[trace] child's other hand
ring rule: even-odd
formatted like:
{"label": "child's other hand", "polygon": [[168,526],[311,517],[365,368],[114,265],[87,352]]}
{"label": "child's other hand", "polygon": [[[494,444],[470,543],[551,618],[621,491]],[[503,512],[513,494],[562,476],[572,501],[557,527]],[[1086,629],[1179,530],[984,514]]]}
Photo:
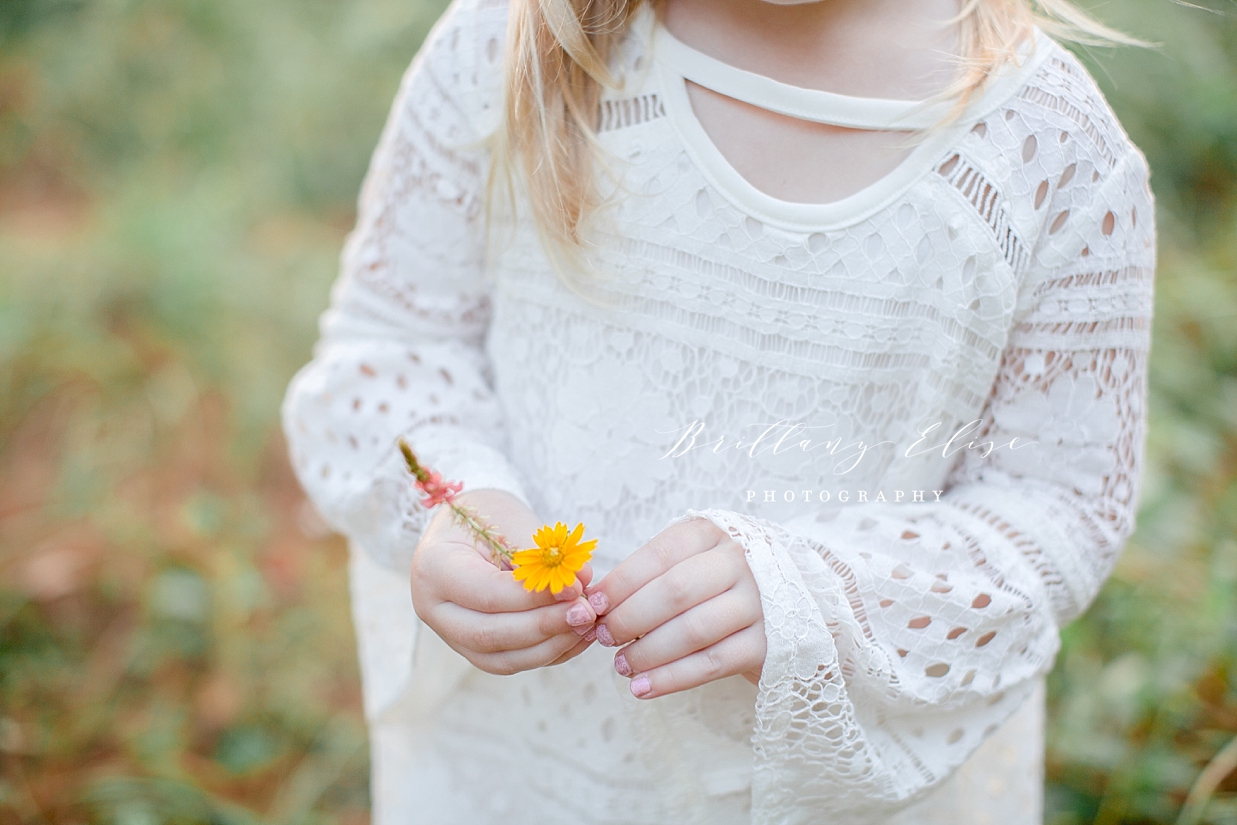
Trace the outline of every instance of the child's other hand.
{"label": "child's other hand", "polygon": [[627,645],[615,655],[615,669],[632,680],[630,689],[639,698],[653,698],[691,688],[738,673],[757,683],[766,656],[766,643],[760,594],[740,544],[706,518],[694,518],[666,528],[585,592],[600,618],[596,628],[597,639],[605,646]]}
{"label": "child's other hand", "polygon": [[[489,673],[505,675],[567,661],[585,650],[595,638],[595,612],[581,593],[593,575],[588,564],[577,574],[577,582],[555,596],[548,591],[530,593],[506,571],[500,570],[490,561],[488,549],[454,519],[445,506],[434,516],[414,552],[411,571],[412,600],[416,614],[448,644],[478,668]],[[503,491],[486,489],[457,494],[456,502],[474,508],[503,535],[521,548],[533,546],[532,534],[541,524],[533,513],[515,497]]]}

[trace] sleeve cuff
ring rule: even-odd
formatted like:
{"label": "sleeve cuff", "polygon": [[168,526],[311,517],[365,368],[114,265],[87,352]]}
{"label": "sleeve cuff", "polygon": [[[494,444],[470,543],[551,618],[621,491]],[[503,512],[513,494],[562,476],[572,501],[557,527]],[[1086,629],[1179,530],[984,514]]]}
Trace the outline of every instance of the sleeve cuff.
{"label": "sleeve cuff", "polygon": [[785,527],[747,514],[716,509],[688,511],[670,524],[696,517],[707,518],[742,545],[760,591],[768,650],[756,697],[752,781],[752,822],[803,825],[832,817],[858,822],[882,822],[939,786],[1022,703],[1037,684],[1034,679],[1009,684],[987,699],[962,703],[950,701],[926,707],[918,701],[892,701],[849,671],[861,670],[869,675],[892,672],[896,665],[883,645],[858,636],[860,625],[848,596],[847,584],[827,566],[809,539]]}

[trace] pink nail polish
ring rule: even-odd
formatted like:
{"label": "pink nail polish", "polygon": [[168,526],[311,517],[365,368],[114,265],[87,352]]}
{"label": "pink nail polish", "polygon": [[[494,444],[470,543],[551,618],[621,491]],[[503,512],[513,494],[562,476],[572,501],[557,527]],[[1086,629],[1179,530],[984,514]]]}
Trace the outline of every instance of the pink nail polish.
{"label": "pink nail polish", "polygon": [[571,628],[573,633],[578,636],[583,637],[591,631],[592,627],[589,625],[584,625],[580,626]]}
{"label": "pink nail polish", "polygon": [[596,627],[597,639],[603,646],[610,647],[616,647],[617,643],[607,628],[604,624],[598,624]]}
{"label": "pink nail polish", "polygon": [[597,591],[588,596],[588,601],[598,615],[604,614],[608,608],[608,601],[604,593]]}
{"label": "pink nail polish", "polygon": [[597,634],[596,626],[591,626],[593,627],[589,627],[583,636],[583,640],[589,642],[596,640]]}
{"label": "pink nail polish", "polygon": [[578,627],[591,623],[593,619],[588,608],[583,604],[575,604],[567,611],[566,618],[568,624],[573,627]]}
{"label": "pink nail polish", "polygon": [[619,674],[626,677],[632,676],[633,670],[627,661],[623,651],[616,654],[614,661],[614,667]]}
{"label": "pink nail polish", "polygon": [[646,695],[651,691],[651,685],[647,676],[641,675],[632,680],[630,687],[631,691],[636,698],[641,698]]}

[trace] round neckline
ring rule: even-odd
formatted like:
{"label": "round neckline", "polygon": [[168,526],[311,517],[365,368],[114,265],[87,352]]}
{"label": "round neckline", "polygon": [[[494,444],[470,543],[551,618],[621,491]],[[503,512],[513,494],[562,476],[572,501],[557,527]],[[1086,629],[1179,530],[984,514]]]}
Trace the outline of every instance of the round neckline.
{"label": "round neckline", "polygon": [[651,9],[644,9],[653,67],[666,97],[664,107],[669,121],[696,166],[716,190],[744,212],[766,223],[797,231],[830,231],[860,222],[885,207],[934,167],[940,156],[968,130],[1006,101],[1049,55],[1052,41],[1037,27],[1034,32],[1034,49],[1024,48],[1022,65],[996,79],[954,124],[928,135],[889,173],[847,197],[826,203],[809,203],[780,200],[756,188],[734,169],[710,138],[693,111],[686,84],[688,80],[732,98],[796,118],[851,128],[912,131],[934,125],[946,112],[951,103],[856,97],[790,85],[727,64],[679,41],[657,19]]}

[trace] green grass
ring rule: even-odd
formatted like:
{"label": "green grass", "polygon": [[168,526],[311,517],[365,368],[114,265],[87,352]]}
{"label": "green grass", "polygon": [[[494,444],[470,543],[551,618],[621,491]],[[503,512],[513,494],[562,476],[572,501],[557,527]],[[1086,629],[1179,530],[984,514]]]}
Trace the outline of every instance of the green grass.
{"label": "green grass", "polygon": [[[287,465],[276,409],[291,373],[307,359],[363,172],[403,69],[443,5],[415,0],[262,0],[7,0],[0,8],[0,823],[363,822],[367,815],[367,757],[346,585],[345,549],[308,510]],[[1164,44],[1159,51],[1100,52],[1092,65],[1129,133],[1150,157],[1161,226],[1149,460],[1138,533],[1091,612],[1069,628],[1050,686],[1049,823],[1173,823],[1200,771],[1237,732],[1237,211],[1237,4],[1213,0],[1221,15],[1162,0],[1128,0],[1095,9],[1107,20]],[[1229,776],[1212,793],[1200,821],[1237,824],[1237,776]]]}

